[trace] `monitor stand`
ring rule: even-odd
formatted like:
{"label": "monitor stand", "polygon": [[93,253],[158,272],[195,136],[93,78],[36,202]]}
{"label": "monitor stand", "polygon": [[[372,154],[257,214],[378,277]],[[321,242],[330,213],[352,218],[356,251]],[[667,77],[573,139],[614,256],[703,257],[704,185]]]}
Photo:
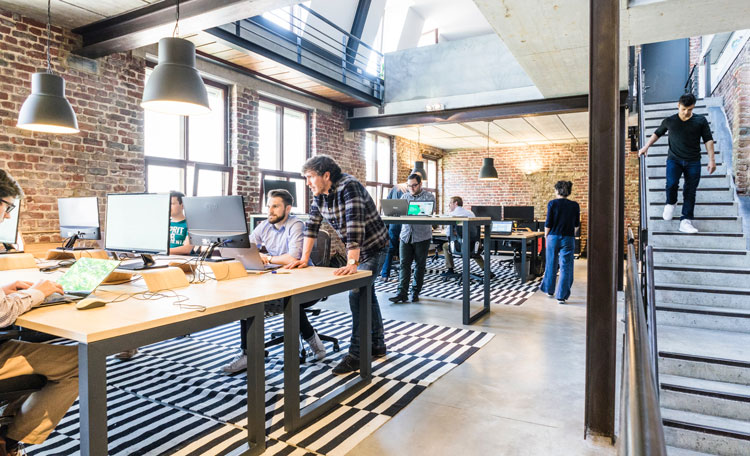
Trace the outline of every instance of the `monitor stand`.
{"label": "monitor stand", "polygon": [[208,262],[218,262],[229,261],[234,260],[234,258],[226,257],[212,257],[215,248],[220,246],[223,242],[213,242],[209,247],[203,256],[203,261]]}
{"label": "monitor stand", "polygon": [[74,234],[67,239],[62,247],[55,250],[62,251],[67,251],[88,250],[92,250],[92,247],[75,247],[75,243],[79,238],[79,234]]}
{"label": "monitor stand", "polygon": [[9,243],[3,242],[2,245],[4,248],[4,250],[0,251],[0,254],[13,254],[24,253],[24,251],[22,250],[16,250],[15,246],[14,245]]}
{"label": "monitor stand", "polygon": [[122,264],[118,266],[118,269],[134,270],[143,270],[150,269],[165,268],[168,266],[167,264],[157,265],[151,254],[141,254],[142,262],[140,263]]}

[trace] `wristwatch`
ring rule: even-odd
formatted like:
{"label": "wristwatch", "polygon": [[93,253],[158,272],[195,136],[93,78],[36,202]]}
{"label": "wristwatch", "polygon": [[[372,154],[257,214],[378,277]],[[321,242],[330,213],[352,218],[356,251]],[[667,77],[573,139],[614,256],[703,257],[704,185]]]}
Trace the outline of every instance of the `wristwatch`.
{"label": "wristwatch", "polygon": [[348,265],[358,265],[359,263],[358,261],[352,258],[349,258],[347,262]]}

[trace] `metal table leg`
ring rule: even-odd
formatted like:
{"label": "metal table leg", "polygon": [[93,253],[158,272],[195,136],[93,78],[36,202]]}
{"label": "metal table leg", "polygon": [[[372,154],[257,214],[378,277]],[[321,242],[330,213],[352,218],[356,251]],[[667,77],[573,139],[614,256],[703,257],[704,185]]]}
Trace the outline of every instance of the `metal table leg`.
{"label": "metal table leg", "polygon": [[470,243],[469,236],[469,229],[470,223],[465,220],[462,225],[462,250],[463,268],[462,272],[463,284],[463,324],[468,325],[473,323],[489,312],[490,304],[489,284],[490,276],[490,259],[488,246],[491,238],[491,231],[488,225],[485,228],[483,241],[485,247],[484,251],[485,261],[483,287],[484,285],[484,296],[482,308],[472,316],[470,306],[470,276],[469,271],[471,266],[469,253],[473,247]]}
{"label": "metal table leg", "polygon": [[254,456],[262,454],[265,450],[265,394],[264,349],[264,314],[262,305],[251,306],[251,314],[247,320],[246,338],[248,347],[254,347],[248,351],[247,366],[247,416],[248,430],[246,448],[242,455]]}
{"label": "metal table leg", "polygon": [[98,347],[96,343],[78,345],[79,367],[79,395],[80,427],[80,450],[82,456],[103,456],[108,454],[107,423],[106,365],[106,353]]}
{"label": "metal table leg", "polygon": [[528,244],[526,239],[521,242],[521,271],[520,275],[522,284],[526,282],[528,277],[527,278],[526,266],[527,256],[527,252]]}

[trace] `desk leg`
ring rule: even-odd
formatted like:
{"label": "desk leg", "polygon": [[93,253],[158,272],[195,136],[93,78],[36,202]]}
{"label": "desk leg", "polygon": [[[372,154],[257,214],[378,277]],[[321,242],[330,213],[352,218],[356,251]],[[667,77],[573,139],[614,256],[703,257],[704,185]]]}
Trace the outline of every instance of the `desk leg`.
{"label": "desk leg", "polygon": [[[484,251],[484,265],[485,263],[484,272],[484,308],[489,313],[490,305],[490,297],[491,267],[491,253],[489,249],[485,248]],[[484,245],[488,246],[492,243],[491,236],[491,225],[485,225],[484,234]]]}
{"label": "desk leg", "polygon": [[107,422],[106,367],[106,355],[94,344],[78,344],[79,362],[79,399],[80,421],[80,451],[83,456],[98,456],[108,454]]}
{"label": "desk leg", "polygon": [[300,427],[300,384],[299,335],[300,330],[299,319],[300,306],[295,296],[291,296],[287,300],[284,310],[284,426],[286,431],[290,432]]}
{"label": "desk leg", "polygon": [[[374,279],[368,285],[359,288],[359,308],[360,320],[359,327],[360,353],[360,377],[367,382],[371,381],[372,345],[372,305],[371,301],[372,289],[374,286]],[[373,277],[379,272],[373,271]]]}
{"label": "desk leg", "polygon": [[470,226],[468,221],[464,221],[462,224],[462,271],[463,291],[463,295],[462,299],[463,303],[463,324],[470,324],[470,253],[473,247],[470,245],[469,226]]}
{"label": "desk leg", "polygon": [[526,267],[527,255],[528,243],[525,239],[521,243],[522,248],[521,249],[521,271],[520,276],[522,284],[526,282],[528,278],[527,276]]}
{"label": "desk leg", "polygon": [[259,304],[251,307],[251,314],[247,321],[246,337],[248,350],[247,351],[248,360],[247,367],[247,426],[248,432],[247,449],[243,454],[250,456],[261,455],[265,450],[265,383],[264,360],[264,324],[263,305]]}

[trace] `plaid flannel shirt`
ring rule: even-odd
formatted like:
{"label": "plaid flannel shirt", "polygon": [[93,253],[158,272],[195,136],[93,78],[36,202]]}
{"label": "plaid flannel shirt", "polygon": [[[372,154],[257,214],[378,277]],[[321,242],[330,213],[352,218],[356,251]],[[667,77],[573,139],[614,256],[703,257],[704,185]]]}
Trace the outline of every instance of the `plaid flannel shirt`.
{"label": "plaid flannel shirt", "polygon": [[388,235],[384,224],[380,217],[373,201],[363,185],[349,174],[342,174],[338,181],[333,183],[328,195],[322,194],[314,197],[311,207],[309,220],[305,226],[304,236],[308,238],[316,238],[323,218],[329,222],[339,235],[348,250],[360,249],[360,260],[371,257],[386,247],[388,243]]}

